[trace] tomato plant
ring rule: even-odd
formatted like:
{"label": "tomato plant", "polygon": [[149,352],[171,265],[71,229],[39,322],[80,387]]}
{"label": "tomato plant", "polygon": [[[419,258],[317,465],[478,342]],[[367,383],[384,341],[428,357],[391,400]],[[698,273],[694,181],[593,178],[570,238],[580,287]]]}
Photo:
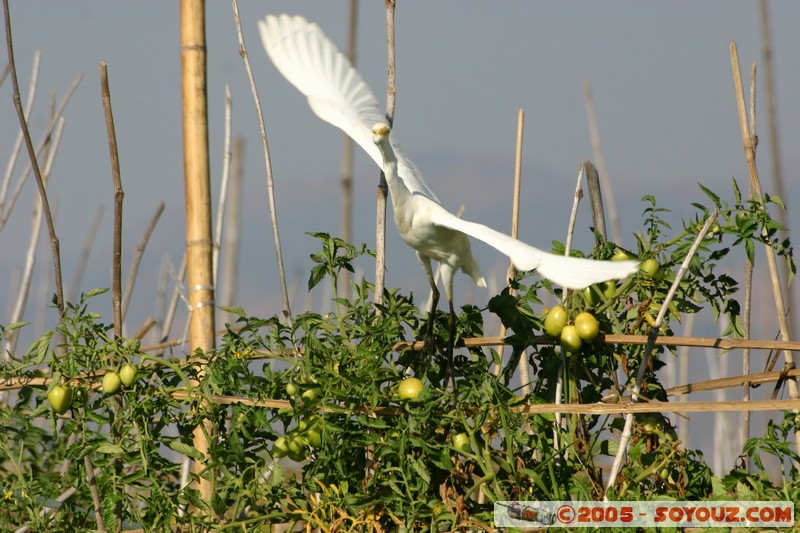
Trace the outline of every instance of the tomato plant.
{"label": "tomato plant", "polygon": [[[186,354],[179,345],[163,353],[143,353],[136,339],[113,338],[92,304],[102,291],[90,293],[67,305],[63,319],[29,347],[0,365],[3,379],[25,382],[0,413],[0,464],[11,466],[0,470],[0,524],[29,524],[33,530],[97,530],[86,462],[91,463],[107,529],[172,530],[261,530],[278,523],[323,530],[393,531],[491,529],[494,502],[502,500],[626,499],[647,501],[666,498],[697,501],[745,496],[763,500],[800,498],[793,439],[798,422],[792,413],[772,421],[741,450],[752,462],[749,468],[714,473],[701,454],[680,442],[667,417],[637,417],[626,462],[617,482],[607,489],[604,469],[615,449],[621,418],[564,415],[558,427],[552,414],[531,412],[534,405],[553,403],[560,379],[564,402],[598,403],[610,396],[625,397],[641,369],[648,400],[667,402],[662,369],[674,360],[670,346],[658,344],[645,368],[644,345],[598,342],[597,332],[647,335],[677,269],[707,212],[702,210],[674,235],[653,198],[647,198],[643,225],[625,256],[657,258],[663,277],[641,275],[593,286],[603,297],[587,300],[585,291],[564,291],[532,273],[520,273],[484,309],[468,304],[458,310],[454,364],[459,380],[454,392],[447,389],[444,378],[447,361],[441,342],[450,333],[446,312],[433,313],[434,346],[421,352],[398,347],[398,340],[423,337],[428,319],[419,313],[419,302],[395,288],[386,288],[380,314],[375,314],[374,287],[364,278],[352,281],[350,297],[336,296],[333,313],[302,312],[289,324],[285,317],[255,318],[241,309],[225,308],[234,317],[213,352]],[[717,196],[708,196],[720,211],[719,230],[701,244],[658,335],[671,336],[679,318],[708,309],[724,320],[730,337],[743,333],[734,280],[718,264],[733,249],[766,242],[791,266],[791,247],[778,238],[773,221],[759,207],[739,198],[733,208]],[[327,278],[331,287],[362,250],[320,232],[321,251],[314,255],[310,286]],[[505,350],[461,344],[462,339],[497,334],[483,322],[492,313],[508,327]],[[136,395],[98,393],[98,376],[116,368],[121,386],[136,387]],[[598,237],[590,256],[606,260],[621,250]],[[531,366],[530,390],[521,390],[516,370],[521,360]],[[199,451],[193,440],[198,429],[210,436],[207,456]],[[208,501],[195,488],[201,480],[214,480],[215,491]],[[765,464],[785,465],[780,485],[769,477]],[[71,497],[58,509],[45,511],[46,503],[69,490]],[[202,467],[187,470],[187,486],[181,481],[184,456]],[[543,299],[562,303],[545,313]],[[581,357],[565,356],[556,342]]]}

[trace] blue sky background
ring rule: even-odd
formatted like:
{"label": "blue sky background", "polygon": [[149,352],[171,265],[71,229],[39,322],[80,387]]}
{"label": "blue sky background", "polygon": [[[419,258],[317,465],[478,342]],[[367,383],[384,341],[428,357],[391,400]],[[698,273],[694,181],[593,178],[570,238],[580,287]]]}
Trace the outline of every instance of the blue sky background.
{"label": "blue sky background", "polygon": [[[654,195],[676,222],[695,213],[689,202],[705,200],[695,183],[700,182],[731,200],[731,177],[746,188],[747,178],[733,90],[728,44],[735,39],[747,79],[751,61],[762,61],[756,1],[658,2],[515,2],[501,4],[471,1],[400,2],[396,12],[398,90],[395,128],[408,154],[423,171],[448,208],[466,207],[465,218],[509,230],[517,111],[526,109],[520,238],[544,248],[553,240],[564,240],[579,164],[592,155],[581,81],[591,81],[608,169],[614,186],[626,246],[634,246],[632,232],[640,227],[643,195]],[[100,204],[107,208],[82,289],[110,286],[113,191],[99,85],[99,60],[108,64],[125,193],[124,276],[136,245],[160,200],[167,206],[144,257],[127,323],[132,331],[155,310],[159,270],[167,253],[177,265],[183,254],[184,228],[178,8],[175,2],[67,2],[12,2],[11,13],[20,84],[26,88],[34,49],[43,51],[39,92],[30,121],[35,140],[47,125],[49,90],[61,96],[77,74],[86,75],[66,113],[66,127],[50,188],[61,245],[65,281],[71,280],[87,227]],[[286,272],[300,287],[292,303],[295,311],[327,309],[329,295],[320,289],[309,297],[304,289],[317,243],[306,231],[339,232],[339,188],[342,140],[341,132],[317,120],[299,94],[278,74],[262,50],[255,22],[267,13],[294,12],[320,24],[333,41],[345,48],[347,2],[242,2],[240,7],[245,37],[263,104],[271,149]],[[247,142],[238,302],[254,315],[269,316],[281,310],[257,121],[241,60],[229,1],[210,1],[207,6],[208,70],[212,180],[217,191],[222,164],[224,85],[230,84],[234,95],[233,131]],[[798,201],[797,178],[800,132],[800,33],[796,32],[800,3],[785,0],[770,2],[781,147],[790,214]],[[357,65],[381,102],[385,102],[386,54],[383,1],[360,2]],[[14,271],[23,266],[34,187],[30,181],[0,239],[0,301],[8,301]],[[377,168],[357,150],[355,186],[354,241],[374,246],[374,202]],[[414,293],[418,302],[427,298],[427,282],[412,253],[389,226],[387,284]],[[759,166],[765,191],[773,190],[762,71],[758,73]],[[8,81],[0,90],[0,152],[5,159],[18,129]],[[486,277],[499,285],[507,267],[506,259],[482,244],[473,245]],[[775,335],[771,292],[762,284],[755,303],[763,307],[754,334],[768,339]],[[465,275],[456,283],[456,303],[486,304],[493,292],[474,288]],[[591,245],[589,208],[583,205],[575,245]],[[38,273],[52,276],[46,236],[42,237]],[[96,306],[110,317],[110,303],[105,300]],[[742,265],[732,262],[729,267],[737,278]],[[762,256],[758,256],[760,275],[767,275]],[[372,263],[360,263],[372,280]],[[790,217],[794,234],[800,220]]]}

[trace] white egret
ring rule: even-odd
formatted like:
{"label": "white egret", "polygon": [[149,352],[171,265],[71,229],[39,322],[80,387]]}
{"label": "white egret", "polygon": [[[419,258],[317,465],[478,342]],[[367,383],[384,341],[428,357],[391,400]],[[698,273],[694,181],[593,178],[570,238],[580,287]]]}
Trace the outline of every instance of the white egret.
{"label": "white egret", "polygon": [[399,147],[372,92],[345,56],[339,52],[318,26],[299,16],[270,16],[259,22],[260,35],[267,53],[277,68],[307,99],[312,110],[322,119],[341,129],[363,148],[384,171],[389,188],[395,223],[404,242],[415,249],[430,283],[433,294],[425,342],[432,348],[432,321],[438,302],[439,293],[432,271],[431,260],[439,261],[442,280],[450,311],[450,340],[448,348],[448,377],[452,379],[452,343],[454,338],[455,316],[452,291],[454,274],[460,269],[471,277],[478,286],[485,287],[486,283],[472,254],[468,235],[484,242],[507,256],[519,271],[536,270],[540,275],[568,289],[580,289],[599,282],[625,277],[637,271],[638,261],[602,261],[562,256],[543,251],[483,225],[462,220],[445,209],[420,172]]}

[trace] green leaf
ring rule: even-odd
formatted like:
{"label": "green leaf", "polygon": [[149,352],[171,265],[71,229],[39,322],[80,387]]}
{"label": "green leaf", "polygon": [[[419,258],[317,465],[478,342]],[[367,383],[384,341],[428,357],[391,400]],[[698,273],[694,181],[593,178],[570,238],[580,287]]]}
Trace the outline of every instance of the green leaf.
{"label": "green leaf", "polygon": [[236,315],[242,318],[246,317],[246,313],[244,309],[238,306],[219,306],[220,310]]}
{"label": "green leaf", "polygon": [[702,184],[698,183],[698,185],[703,192],[710,198],[717,207],[721,207],[720,201],[720,197],[704,186]]}
{"label": "green leaf", "polygon": [[310,291],[324,279],[326,273],[324,265],[318,265],[313,267],[311,271],[308,283],[308,290]]}
{"label": "green leaf", "polygon": [[168,443],[170,448],[178,453],[192,458],[198,460],[204,459],[203,454],[194,447],[177,440]]}
{"label": "green leaf", "polygon": [[123,454],[123,449],[121,446],[109,443],[103,444],[97,447],[96,450],[97,453],[113,455],[119,454]]}
{"label": "green leaf", "polygon": [[106,288],[97,288],[91,290],[84,295],[84,299],[92,298],[92,297],[106,293],[110,289]]}

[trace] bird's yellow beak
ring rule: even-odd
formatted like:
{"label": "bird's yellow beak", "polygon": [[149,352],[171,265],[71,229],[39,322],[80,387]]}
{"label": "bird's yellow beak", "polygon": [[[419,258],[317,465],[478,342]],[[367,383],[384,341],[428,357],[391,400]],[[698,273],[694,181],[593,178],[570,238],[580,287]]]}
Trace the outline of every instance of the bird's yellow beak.
{"label": "bird's yellow beak", "polygon": [[384,123],[377,123],[372,129],[372,134],[376,137],[380,136],[381,137],[388,136],[390,132],[390,129],[388,125]]}

